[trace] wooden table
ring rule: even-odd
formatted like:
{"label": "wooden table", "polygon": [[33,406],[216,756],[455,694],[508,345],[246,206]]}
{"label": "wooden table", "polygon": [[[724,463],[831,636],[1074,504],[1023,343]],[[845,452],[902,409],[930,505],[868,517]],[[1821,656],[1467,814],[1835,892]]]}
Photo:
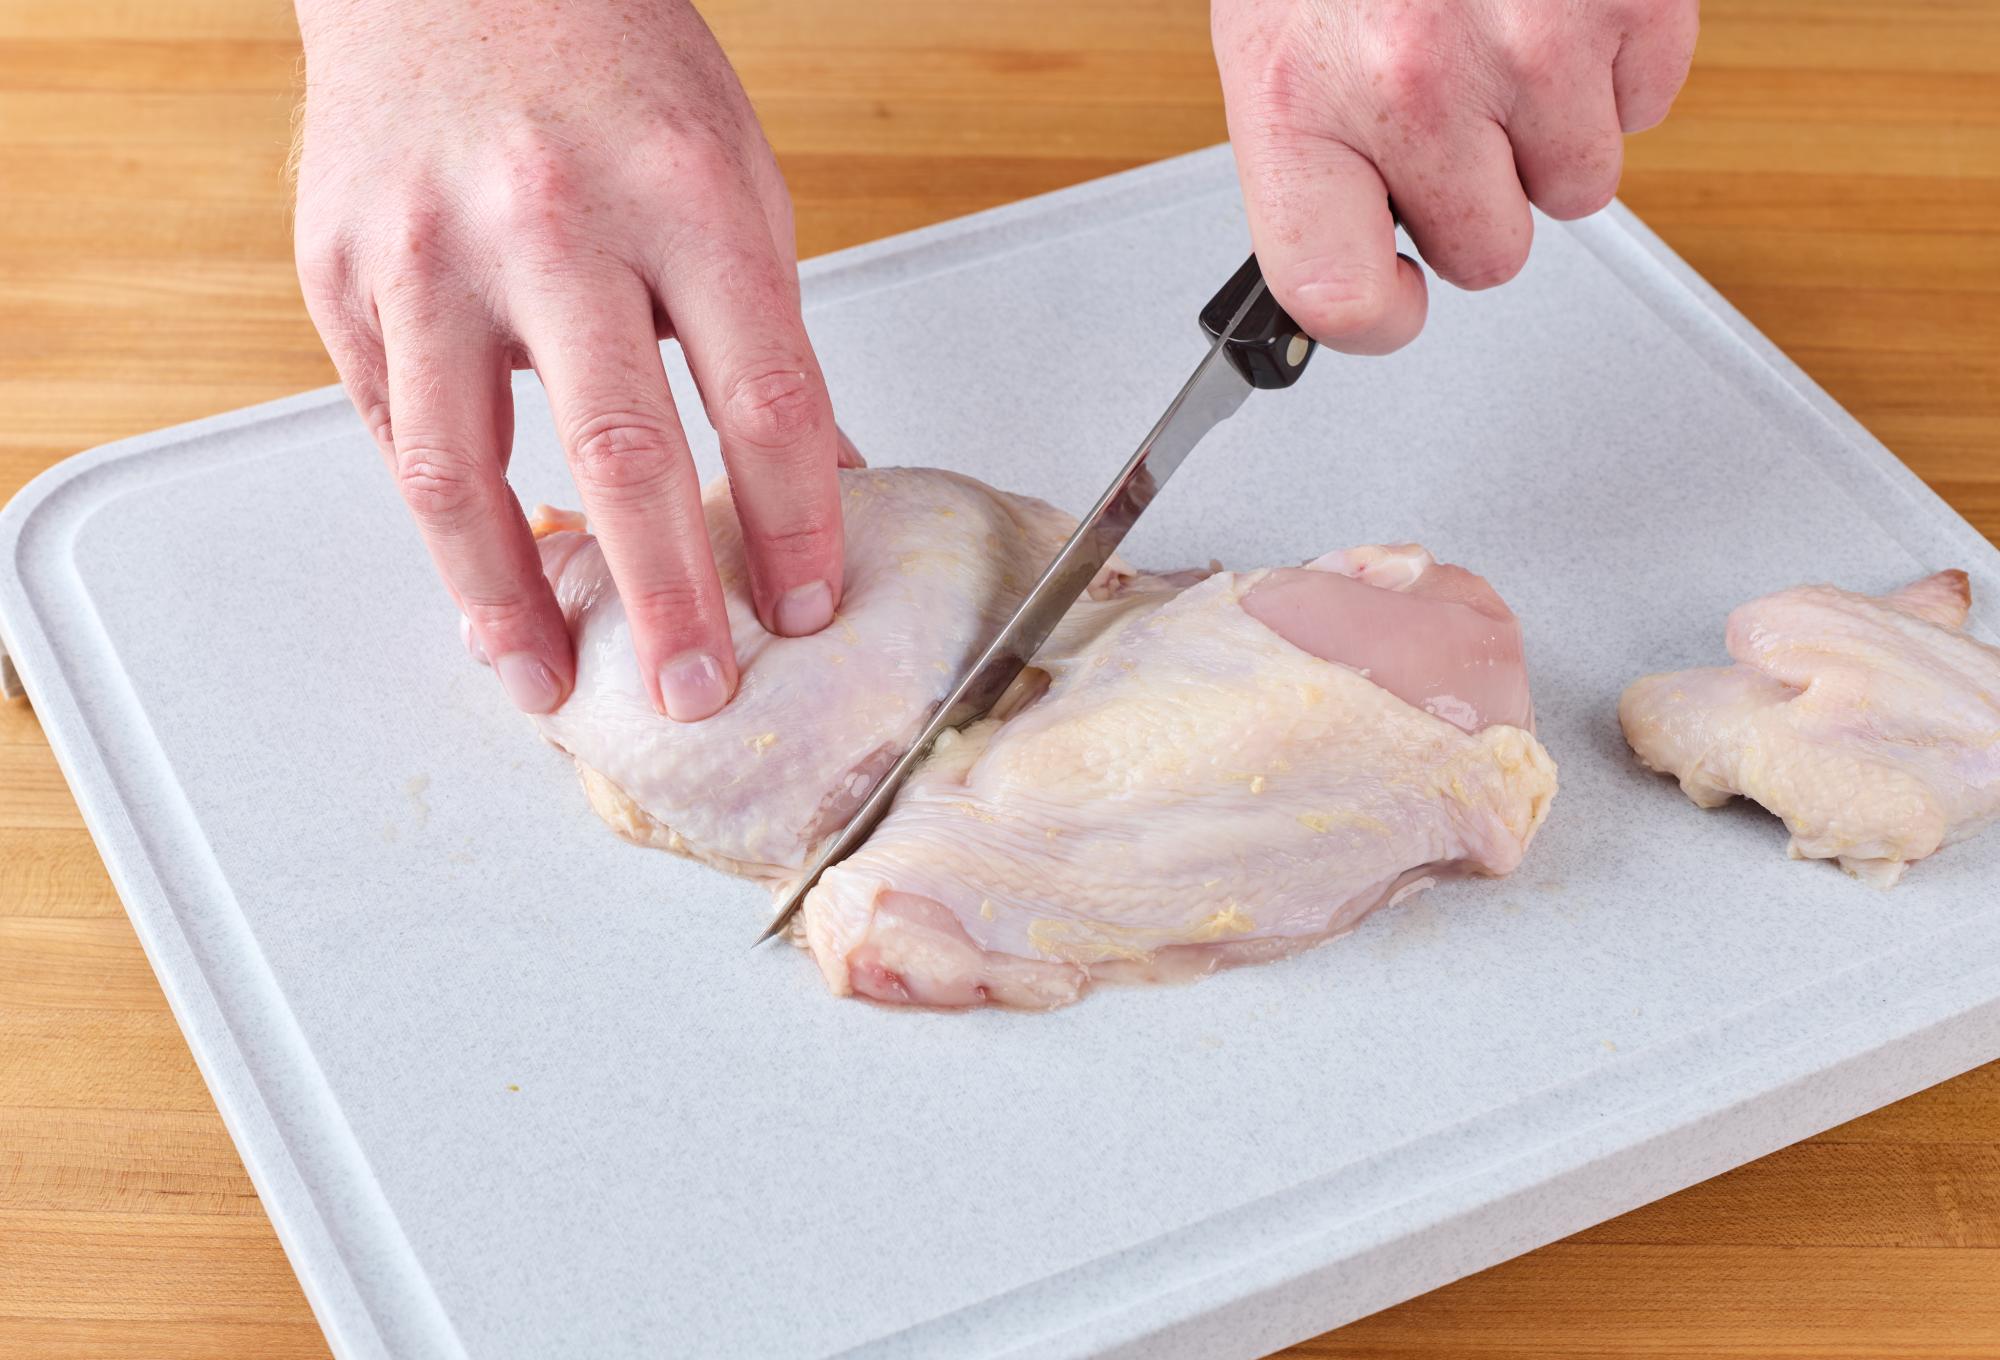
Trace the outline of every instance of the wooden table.
{"label": "wooden table", "polygon": [[[1710,0],[1695,75],[1670,122],[1631,143],[1624,199],[1856,415],[1989,536],[2000,524],[2000,0]],[[274,0],[13,0],[0,10],[0,498],[61,457],[101,442],[332,381],[291,274],[283,163],[298,55],[291,19]],[[26,705],[0,705],[0,1357],[319,1356],[325,1346]],[[2000,1340],[2000,1064],[1974,1072],[1713,1181],[1299,1347],[1317,1356],[1996,1356]],[[797,198],[802,254],[828,250],[1208,144],[1224,134],[1200,0],[719,0],[706,7],[761,111]]]}

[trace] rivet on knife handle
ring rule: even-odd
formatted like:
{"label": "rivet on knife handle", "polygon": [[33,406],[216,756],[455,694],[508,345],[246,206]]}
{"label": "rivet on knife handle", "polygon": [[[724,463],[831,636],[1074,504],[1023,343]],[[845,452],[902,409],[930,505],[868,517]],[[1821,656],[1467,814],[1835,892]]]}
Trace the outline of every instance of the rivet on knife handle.
{"label": "rivet on knife handle", "polygon": [[[1316,345],[1280,305],[1267,288],[1258,291],[1258,297],[1224,345],[1227,356],[1254,388],[1271,390],[1287,388],[1297,381]],[[1259,263],[1253,253],[1200,312],[1201,327],[1212,338],[1221,338],[1244,300],[1263,280]]]}

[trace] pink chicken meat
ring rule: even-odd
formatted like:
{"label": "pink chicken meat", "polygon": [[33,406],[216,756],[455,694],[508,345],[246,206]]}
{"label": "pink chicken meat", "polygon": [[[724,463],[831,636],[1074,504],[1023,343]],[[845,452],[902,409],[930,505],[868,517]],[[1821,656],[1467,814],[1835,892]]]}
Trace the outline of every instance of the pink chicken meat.
{"label": "pink chicken meat", "polygon": [[1897,882],[1908,865],[2000,818],[2000,651],[1962,632],[1971,601],[1966,573],[1946,570],[1878,598],[1820,585],[1785,590],[1743,605],[1729,616],[1725,638],[1735,665],[1646,676],[1626,688],[1619,714],[1628,743],[1646,767],[1676,776],[1688,797],[1701,807],[1716,807],[1739,795],[1752,799],[1786,822],[1793,858],[1831,859],[1859,878],[1885,888]]}
{"label": "pink chicken meat", "polygon": [[1370,911],[1448,876],[1510,873],[1545,815],[1555,788],[1555,767],[1532,735],[1518,624],[1484,581],[1410,546],[1333,554],[1305,568],[1218,574],[1133,612],[1070,653],[1041,661],[1051,680],[1041,699],[1006,721],[981,723],[950,739],[904,789],[889,817],[857,854],[829,871],[805,903],[805,935],[832,990],[896,1003],[1049,1007],[1075,1000],[1092,982],[1170,980],[1285,955],[1350,929]]}
{"label": "pink chicken meat", "polygon": [[[1348,930],[1370,911],[1449,876],[1511,872],[1544,818],[1556,786],[1554,765],[1535,738],[1518,622],[1485,581],[1410,544],[1337,551],[1301,568],[1148,576],[1116,565],[1075,608],[997,715],[945,738],[862,850],[828,872],[807,900],[800,932],[833,992],[915,1005],[1051,1007],[1074,1000],[1094,982],[1178,979],[1287,954]],[[840,620],[814,639],[766,638],[750,614],[724,489],[711,490],[711,522],[744,662],[743,693],[716,718],[683,727],[656,716],[641,698],[622,611],[591,539],[549,520],[543,559],[580,644],[578,689],[541,731],[576,758],[594,805],[622,834],[775,883],[798,871],[1001,618],[1074,522],[1056,510],[943,472],[885,469],[845,472],[851,565]]]}

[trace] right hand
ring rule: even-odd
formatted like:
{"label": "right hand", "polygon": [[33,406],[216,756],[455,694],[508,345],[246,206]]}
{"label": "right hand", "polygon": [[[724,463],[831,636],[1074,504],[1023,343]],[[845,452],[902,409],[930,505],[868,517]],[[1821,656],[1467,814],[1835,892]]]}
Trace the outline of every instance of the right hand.
{"label": "right hand", "polygon": [[1531,203],[1559,220],[1586,216],[1609,203],[1621,177],[1623,134],[1653,126],[1665,116],[1688,71],[1698,25],[1696,0],[1214,0],[1211,11],[1217,61],[1255,249],[1273,295],[1305,329],[1329,347],[1357,354],[1385,354],[1411,341],[1424,322],[1428,300],[1423,272],[1396,251],[1395,212],[1431,268],[1464,289],[1488,288],[1512,278],[1526,262],[1532,230]]}
{"label": "right hand", "polygon": [[551,7],[542,0],[296,0],[309,74],[301,131],[296,246],[305,300],[349,393],[393,471],[439,571],[515,705],[533,713],[559,707],[574,682],[573,648],[505,473],[513,433],[509,370],[531,364],[541,375],[580,495],[620,590],[653,704],[675,720],[700,720],[732,696],[738,673],[694,468],[656,343],[677,336],[718,434],[744,532],[751,598],[766,629],[795,636],[824,628],[840,601],[843,549],[832,406],[801,319],[789,198],[744,92],[705,24],[684,0]]}

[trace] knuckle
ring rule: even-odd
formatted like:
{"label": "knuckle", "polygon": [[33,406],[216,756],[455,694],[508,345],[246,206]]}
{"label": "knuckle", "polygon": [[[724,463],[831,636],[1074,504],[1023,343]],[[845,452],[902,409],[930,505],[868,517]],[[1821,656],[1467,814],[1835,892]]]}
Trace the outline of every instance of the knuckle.
{"label": "knuckle", "polygon": [[797,514],[788,524],[759,529],[757,545],[762,554],[789,562],[802,562],[817,565],[827,552],[829,543],[837,538],[839,527],[836,520],[815,512]]}
{"label": "knuckle", "polygon": [[1618,177],[1615,172],[1607,175],[1601,170],[1591,170],[1567,176],[1531,195],[1531,201],[1549,216],[1558,220],[1573,220],[1591,215],[1606,207],[1614,199],[1618,185]]}
{"label": "knuckle", "polygon": [[1403,130],[1428,129],[1439,123],[1445,107],[1447,83],[1442,77],[1436,60],[1429,53],[1404,51],[1389,55],[1380,72],[1379,86],[1381,106]]}
{"label": "knuckle", "polygon": [[1268,133],[1284,132],[1294,128],[1311,102],[1309,91],[1312,81],[1311,61],[1288,48],[1272,51],[1255,73],[1238,104],[1253,128]]}
{"label": "knuckle", "polygon": [[1561,35],[1541,28],[1517,27],[1503,42],[1497,59],[1517,91],[1545,91],[1558,88],[1568,74],[1568,50]]}
{"label": "knuckle", "polygon": [[391,457],[395,456],[393,428],[388,401],[378,394],[371,392],[357,398],[355,402],[356,408],[371,438],[380,449],[388,453]]}
{"label": "knuckle", "polygon": [[1481,244],[1468,249],[1461,258],[1454,260],[1448,273],[1440,268],[1450,282],[1468,291],[1478,291],[1504,284],[1516,277],[1525,264],[1528,256],[1527,242],[1502,244]]}
{"label": "knuckle", "polygon": [[526,247],[560,247],[568,238],[576,194],[575,171],[566,150],[539,132],[518,132],[504,139],[504,160],[498,172],[494,216],[510,240]]}
{"label": "knuckle", "polygon": [[376,246],[375,293],[384,305],[393,308],[421,307],[433,296],[449,269],[447,257],[449,234],[445,211],[432,206],[416,206],[403,209],[394,216],[392,225]]}
{"label": "knuckle", "polygon": [[1637,133],[1649,130],[1663,121],[1669,112],[1680,87],[1681,76],[1676,74],[1669,78],[1657,78],[1641,73],[1620,87],[1617,106],[1621,130],[1627,133]]}
{"label": "knuckle", "polygon": [[509,201],[525,205],[544,206],[565,201],[572,181],[569,155],[560,141],[536,127],[517,127],[507,132],[499,141],[504,159],[501,180],[509,195]]}
{"label": "knuckle", "polygon": [[662,228],[670,241],[702,238],[755,188],[754,168],[742,148],[703,114],[692,113],[663,122],[633,139],[620,156],[626,183],[636,193],[656,197],[664,185],[672,194],[673,208]]}
{"label": "knuckle", "polygon": [[753,369],[732,379],[717,412],[718,431],[728,440],[750,454],[792,454],[824,433],[828,415],[819,384],[805,367],[786,364]]}
{"label": "knuckle", "polygon": [[395,472],[399,493],[421,526],[450,533],[464,528],[476,515],[481,497],[480,479],[474,462],[463,453],[433,444],[412,444],[395,449]]}
{"label": "knuckle", "polygon": [[1545,88],[1574,74],[1585,53],[1601,41],[1594,29],[1602,28],[1611,12],[1608,2],[1580,22],[1578,12],[1565,6],[1529,5],[1500,5],[1491,10],[1492,45],[1486,56],[1496,75],[1511,77],[1518,86],[1529,89]]}
{"label": "knuckle", "polygon": [[656,631],[703,634],[707,631],[702,625],[709,618],[708,601],[700,585],[692,580],[670,579],[650,582],[621,596],[629,615],[644,621]]}
{"label": "knuckle", "polygon": [[514,582],[502,580],[490,583],[463,583],[458,586],[461,603],[467,616],[481,633],[488,637],[506,637],[532,633],[539,621],[539,601],[533,596],[514,588]]}
{"label": "knuckle", "polygon": [[1530,202],[1557,220],[1573,220],[1603,209],[1615,196],[1622,172],[1623,140],[1614,126],[1599,128],[1579,128],[1573,135],[1516,142],[1516,158]]}
{"label": "knuckle", "polygon": [[435,257],[447,238],[448,217],[446,211],[435,205],[425,203],[408,205],[396,214],[396,234],[390,243],[394,256],[416,260],[429,260]]}
{"label": "knuckle", "polygon": [[624,412],[600,415],[586,420],[573,431],[568,442],[574,471],[579,480],[606,494],[636,499],[657,491],[666,484],[675,443],[663,422],[640,414]]}
{"label": "knuckle", "polygon": [[712,201],[744,184],[749,179],[749,169],[735,148],[706,128],[696,126],[674,129],[658,152],[667,172],[686,193],[703,201]]}
{"label": "knuckle", "polygon": [[309,299],[328,300],[344,297],[351,289],[355,275],[354,252],[345,233],[301,224],[295,236],[294,253],[302,290]]}
{"label": "knuckle", "polygon": [[1225,88],[1225,102],[1233,137],[1244,132],[1285,133],[1326,119],[1329,92],[1351,83],[1357,71],[1351,44],[1340,39],[1322,16],[1303,6],[1284,14],[1253,18],[1246,14],[1247,6],[1217,4],[1210,8],[1217,60]]}
{"label": "knuckle", "polygon": [[1382,109],[1398,121],[1426,126],[1441,119],[1461,73],[1451,54],[1451,41],[1435,18],[1422,14],[1392,25],[1382,46],[1374,54],[1368,77]]}

